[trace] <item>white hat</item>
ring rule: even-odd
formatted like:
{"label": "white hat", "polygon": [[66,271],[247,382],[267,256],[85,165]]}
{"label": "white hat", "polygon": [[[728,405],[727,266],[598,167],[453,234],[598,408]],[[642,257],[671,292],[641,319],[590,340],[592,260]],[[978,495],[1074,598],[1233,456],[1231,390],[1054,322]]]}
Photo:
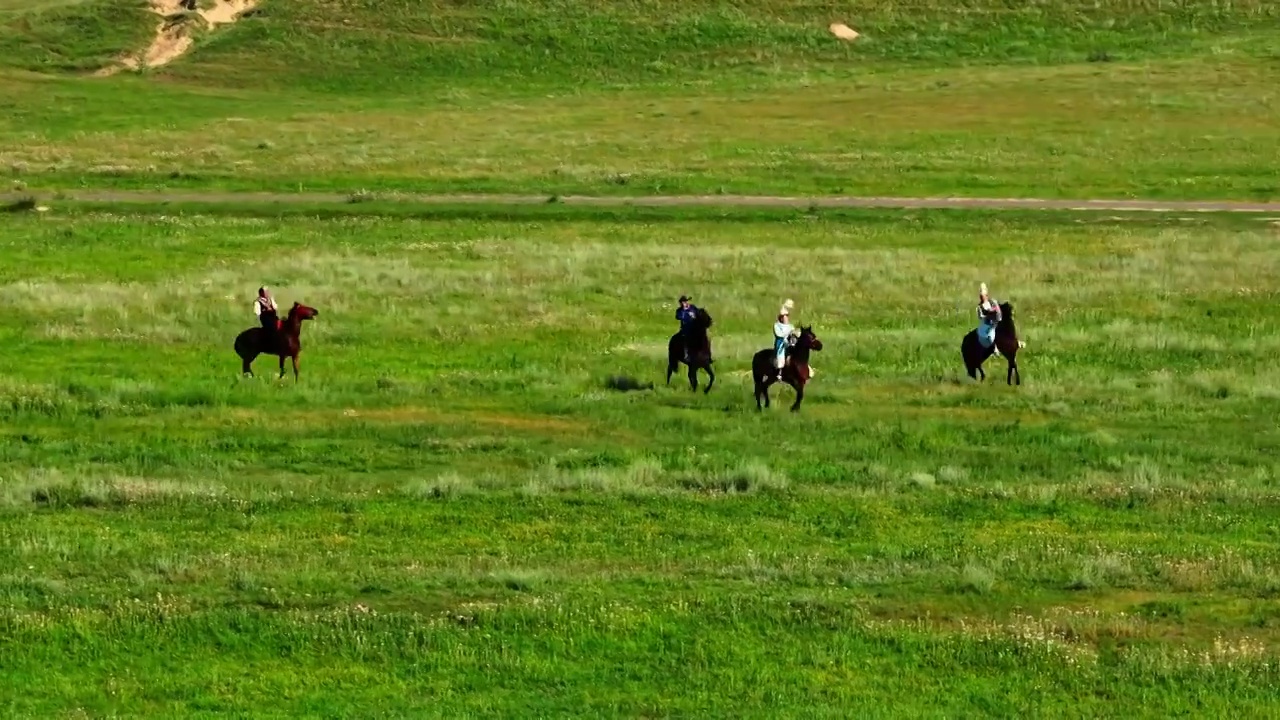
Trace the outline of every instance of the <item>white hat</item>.
{"label": "white hat", "polygon": [[985,282],[980,284],[980,295],[988,295],[988,290],[987,286]]}
{"label": "white hat", "polygon": [[794,307],[794,303],[791,299],[787,299],[784,303],[778,314],[781,315],[789,315],[789,310]]}

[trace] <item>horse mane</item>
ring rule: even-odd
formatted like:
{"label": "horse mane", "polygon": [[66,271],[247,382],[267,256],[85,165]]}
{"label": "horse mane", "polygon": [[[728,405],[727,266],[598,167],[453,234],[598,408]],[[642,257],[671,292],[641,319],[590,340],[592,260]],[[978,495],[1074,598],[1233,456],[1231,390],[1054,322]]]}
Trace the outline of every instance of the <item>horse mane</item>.
{"label": "horse mane", "polygon": [[1001,320],[998,326],[1003,326],[1011,333],[1016,336],[1016,327],[1014,323],[1012,307],[1010,303],[1006,301],[998,304],[1001,310]]}
{"label": "horse mane", "polygon": [[711,315],[704,308],[699,308],[697,312],[700,317],[704,320],[704,327],[709,328],[712,326],[713,322]]}

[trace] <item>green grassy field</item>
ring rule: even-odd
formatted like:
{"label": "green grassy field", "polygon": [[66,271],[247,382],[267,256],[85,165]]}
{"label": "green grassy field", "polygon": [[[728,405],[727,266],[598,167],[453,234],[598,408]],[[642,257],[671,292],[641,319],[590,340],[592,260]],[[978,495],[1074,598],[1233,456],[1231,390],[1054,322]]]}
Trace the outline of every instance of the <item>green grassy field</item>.
{"label": "green grassy field", "polygon": [[[235,25],[197,34],[193,52],[160,69],[94,76],[153,36],[157,18],[138,0],[0,0],[0,171],[9,192],[39,194],[0,216],[0,713],[14,717],[269,715],[748,717],[1267,715],[1280,680],[1280,426],[1277,218],[1260,216],[734,208],[594,208],[554,203],[507,208],[382,202],[395,191],[621,195],[704,193],[1267,199],[1280,197],[1276,117],[1280,6],[1262,0],[1090,2],[752,2],[266,1]],[[825,343],[802,412],[787,413],[791,390],[774,388],[774,408],[757,413],[747,372],[751,354],[770,345],[773,313],[785,297]],[[278,380],[270,357],[241,379],[232,338],[255,321],[250,303],[259,284],[321,311],[304,329],[300,381]],[[1021,387],[1008,387],[998,358],[982,386],[965,379],[958,352],[983,281],[1012,305],[1024,341]],[[676,297],[686,291],[711,311],[718,384],[708,396],[662,380]],[[59,190],[183,190],[339,191],[353,203],[71,203]],[[844,20],[866,36],[842,45],[825,31]],[[610,389],[612,375],[657,385],[634,393]]]}
{"label": "green grassy field", "polygon": [[[1036,197],[1280,198],[1276,132],[1280,12],[1271,2],[1060,2],[1017,5],[995,0],[904,5],[863,2],[473,2],[278,2],[270,0],[235,25],[199,35],[193,53],[140,76],[88,77],[118,55],[145,47],[154,20],[136,3],[97,0],[34,11],[0,3],[0,172],[29,188],[83,187],[468,191],[612,194],[681,193],[937,194]],[[838,42],[825,29],[832,20],[847,20],[866,35],[853,44]]]}
{"label": "green grassy field", "polygon": [[[354,713],[788,716],[964,713],[1107,714],[1141,705],[1141,714],[1261,712],[1275,702],[1277,609],[1277,409],[1275,229],[1257,219],[1095,219],[1052,213],[746,213],[716,218],[671,210],[634,220],[578,209],[554,218],[279,217],[230,209],[218,215],[95,212],[12,215],[0,255],[3,487],[0,574],[7,712],[18,715],[240,711],[338,716]],[[826,344],[803,411],[756,413],[745,373],[750,354],[770,343],[770,313],[788,295]],[[269,360],[242,381],[230,339],[254,321],[249,304],[260,281],[322,312],[305,330],[301,382],[275,380]],[[973,289],[982,278],[1013,305],[1027,346],[1021,388],[963,382],[956,345],[972,325]],[[708,397],[661,381],[675,294],[688,290],[713,313],[719,383]],[[604,386],[613,373],[659,383],[655,390],[622,394]]]}

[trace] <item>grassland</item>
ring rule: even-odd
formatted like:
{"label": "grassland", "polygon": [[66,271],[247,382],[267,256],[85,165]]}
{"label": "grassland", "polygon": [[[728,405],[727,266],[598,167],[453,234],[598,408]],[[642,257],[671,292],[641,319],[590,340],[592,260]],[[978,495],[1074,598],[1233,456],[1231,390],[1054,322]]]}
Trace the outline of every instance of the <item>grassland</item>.
{"label": "grassland", "polygon": [[[83,77],[144,44],[151,20],[134,3],[77,3],[37,12],[9,8],[0,46],[0,171],[31,188],[83,187],[534,192],[550,194],[761,193],[1206,198],[1278,198],[1276,113],[1277,9],[1268,2],[1038,3],[1012,10],[1009,3],[979,0],[966,3],[919,3],[909,8],[870,2],[410,3],[268,2],[238,24],[201,37],[193,54],[141,76]],[[867,35],[856,43],[842,44],[825,31],[831,19],[847,19]]]}
{"label": "grassland", "polygon": [[[970,713],[1101,714],[1260,713],[1275,703],[1277,608],[1277,409],[1275,229],[1255,219],[1092,219],[1060,214],[749,212],[717,218],[672,209],[634,221],[581,209],[504,220],[380,217],[370,204],[327,219],[226,210],[219,215],[91,212],[12,215],[0,254],[3,497],[0,564],[7,712],[18,715],[243,711],[335,716],[354,713],[763,716]],[[744,370],[751,351],[767,345],[769,312],[786,295],[826,343],[804,412],[755,412]],[[302,381],[240,380],[229,340],[252,320],[248,302],[260,281],[322,310],[305,332]],[[1013,303],[1027,344],[1022,388],[962,383],[956,345],[972,324],[970,297],[979,278]],[[712,311],[720,382],[709,397],[660,384],[673,295],[688,290]],[[656,390],[622,394],[604,387],[613,373],[659,382]]]}
{"label": "grassland", "polygon": [[[428,207],[382,202],[395,191],[618,195],[737,193],[1276,199],[1277,4],[1256,0],[1221,2],[744,2],[268,1],[233,26],[198,35],[193,52],[167,67],[97,78],[93,73],[145,45],[157,20],[136,0],[0,1],[0,173],[52,209],[0,215],[0,713],[15,717],[252,715],[834,717],[994,715],[1263,716],[1275,707],[1280,676],[1280,458],[1276,218],[757,208]],[[751,353],[770,344],[771,313],[785,296],[825,343],[803,412],[756,412],[745,373]],[[268,358],[245,380],[231,348],[259,284],[321,310],[304,331],[301,381],[277,381]],[[982,280],[1013,307],[1024,341],[1022,387],[964,380],[957,351]],[[712,311],[718,382],[710,396],[661,385],[675,297],[684,291]],[[70,203],[59,190],[331,191],[362,201],[326,205]],[[866,33],[848,45],[825,33],[835,19]],[[658,386],[629,393],[609,388],[617,374]]]}

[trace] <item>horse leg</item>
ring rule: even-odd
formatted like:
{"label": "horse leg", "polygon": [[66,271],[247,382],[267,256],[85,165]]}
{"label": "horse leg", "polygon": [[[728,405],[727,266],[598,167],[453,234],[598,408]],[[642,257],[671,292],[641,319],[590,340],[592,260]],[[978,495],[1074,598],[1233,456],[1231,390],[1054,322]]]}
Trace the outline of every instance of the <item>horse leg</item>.
{"label": "horse leg", "polygon": [[257,356],[256,352],[254,355],[246,357],[242,355],[242,375],[254,376],[250,365]]}
{"label": "horse leg", "polygon": [[678,361],[669,357],[669,363],[666,375],[666,383],[669,387],[671,378],[678,368]]}
{"label": "horse leg", "polygon": [[796,394],[796,398],[790,409],[793,412],[798,412],[799,409],[804,396],[804,389],[805,385],[802,383],[789,383],[795,390]]}
{"label": "horse leg", "polygon": [[299,360],[297,355],[294,355],[291,357],[293,369],[295,376],[295,383],[298,379],[299,371]]}
{"label": "horse leg", "polygon": [[709,394],[715,381],[715,374],[709,362],[704,369],[708,375],[708,384],[704,390],[704,394]]}
{"label": "horse leg", "polygon": [[1016,352],[1006,354],[1008,364],[1007,379],[1007,385],[1014,385],[1014,377],[1017,376],[1017,384],[1020,385],[1020,374],[1018,371],[1016,361]]}
{"label": "horse leg", "polygon": [[691,390],[696,391],[698,386],[697,375],[697,364],[691,362],[688,366],[688,374]]}
{"label": "horse leg", "polygon": [[286,373],[285,364],[286,355],[282,354],[279,357],[279,378],[282,380]]}
{"label": "horse leg", "polygon": [[[755,381],[755,399],[757,403],[757,409],[761,410],[769,405],[768,387],[768,383],[757,378]],[[762,398],[764,402],[763,408],[761,403]]]}

